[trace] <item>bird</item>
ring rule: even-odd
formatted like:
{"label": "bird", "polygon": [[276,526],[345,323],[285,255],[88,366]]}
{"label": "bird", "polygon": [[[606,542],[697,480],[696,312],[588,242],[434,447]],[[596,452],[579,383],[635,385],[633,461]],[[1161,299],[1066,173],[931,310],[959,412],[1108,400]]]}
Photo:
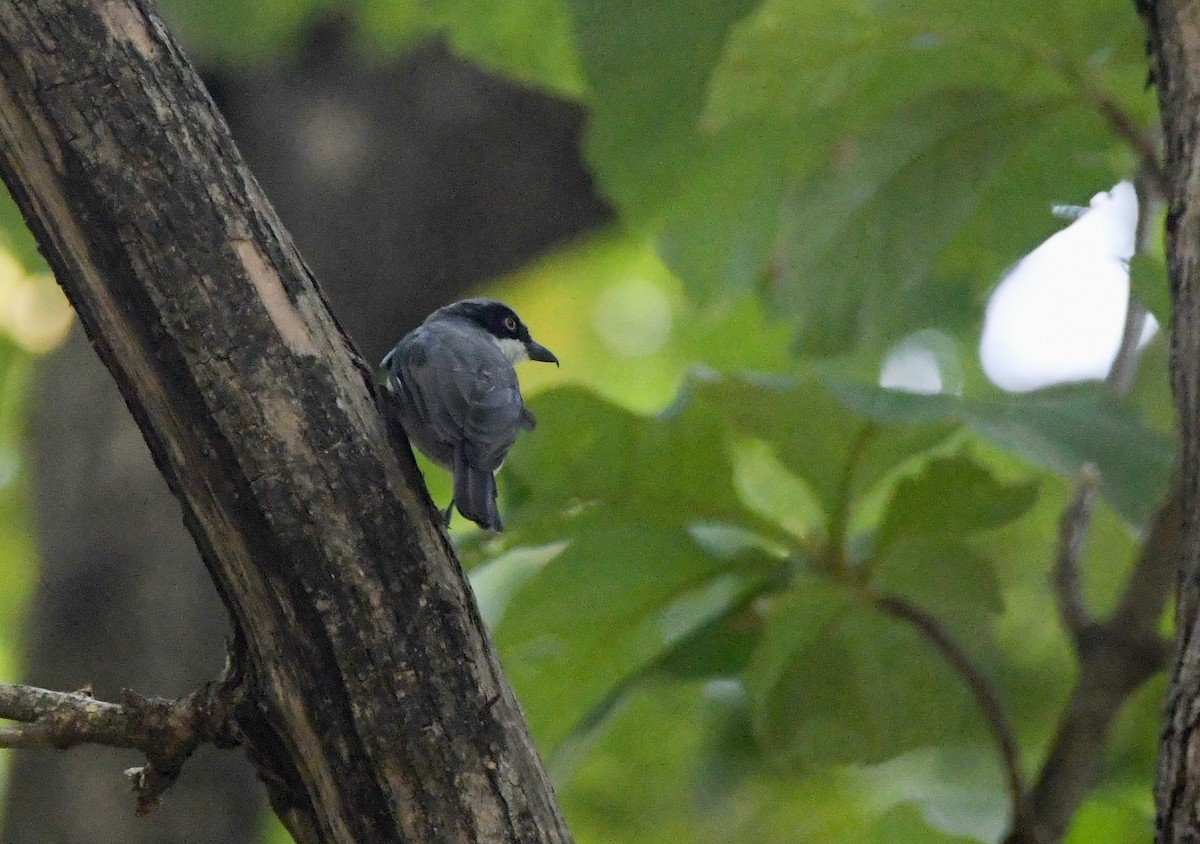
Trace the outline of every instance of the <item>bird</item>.
{"label": "bird", "polygon": [[401,424],[410,441],[433,462],[453,473],[453,496],[442,517],[448,527],[454,509],[484,529],[500,532],[504,528],[498,511],[495,475],[520,431],[535,429],[536,417],[525,407],[514,366],[526,360],[560,364],[555,354],[532,339],[528,328],[509,306],[491,298],[471,298],[449,304],[431,313],[422,324],[404,336],[381,361],[387,391],[395,397]]}

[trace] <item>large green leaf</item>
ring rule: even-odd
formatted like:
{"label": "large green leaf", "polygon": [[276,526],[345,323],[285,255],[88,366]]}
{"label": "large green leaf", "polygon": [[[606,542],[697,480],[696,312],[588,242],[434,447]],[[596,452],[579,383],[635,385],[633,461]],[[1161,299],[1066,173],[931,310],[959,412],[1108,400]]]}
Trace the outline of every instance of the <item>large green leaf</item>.
{"label": "large green leaf", "polygon": [[848,150],[794,186],[782,206],[777,262],[771,297],[799,322],[801,350],[819,355],[861,347],[881,349],[915,327],[933,324],[960,327],[969,311],[971,285],[929,286],[941,254],[982,203],[986,189],[1038,120],[1060,107],[1057,102],[1019,100],[990,90],[940,90],[880,116],[869,128],[854,137],[842,139]]}
{"label": "large green leaf", "polygon": [[909,539],[895,544],[877,561],[871,586],[879,593],[902,598],[932,617],[963,647],[976,659],[994,665],[999,657],[987,634],[994,619],[1005,606],[995,566],[990,560],[961,543],[926,539]]}
{"label": "large green leaf", "polygon": [[[695,128],[704,104],[710,74],[718,62],[730,26],[753,8],[753,0],[712,0],[698,4],[687,0],[667,0],[651,3],[631,3],[620,0],[570,0],[576,27],[576,41],[586,78],[590,84],[592,113],[586,149],[604,190],[631,219],[642,222],[658,220],[680,190],[693,178],[701,151]],[[709,158],[709,167],[721,164]]]}
{"label": "large green leaf", "polygon": [[846,521],[855,501],[904,461],[944,441],[954,429],[954,424],[922,424],[923,420],[897,420],[883,427],[869,418],[846,409],[819,381],[787,378],[759,379],[729,377],[708,379],[696,378],[692,386],[698,401],[713,418],[724,419],[735,432],[769,442],[783,466],[808,485],[825,516],[828,529]]}
{"label": "large green leaf", "polygon": [[696,153],[686,180],[680,182],[675,199],[665,207],[658,249],[670,269],[685,281],[690,292],[701,301],[727,301],[758,286],[773,253],[778,236],[778,211],[786,189],[788,171],[784,153],[791,138],[779,126],[738,127],[718,134],[702,133],[696,142]]}
{"label": "large green leaf", "polygon": [[747,590],[757,588],[758,577],[731,570],[730,562],[709,557],[682,531],[613,519],[576,531],[568,546],[517,589],[495,635],[507,672],[521,698],[533,732],[544,751],[552,750],[598,707],[610,700],[613,690],[654,663],[679,642],[693,635],[740,601]]}
{"label": "large green leaf", "polygon": [[681,529],[696,522],[754,522],[739,500],[733,484],[733,472],[725,450],[723,421],[684,396],[669,412],[658,417],[639,416],[618,407],[583,389],[567,387],[540,395],[530,404],[539,419],[536,434],[521,439],[507,461],[505,483],[515,491],[509,541],[546,541],[572,534],[579,524],[623,520],[648,526],[670,526]]}
{"label": "large green leaf", "polygon": [[778,203],[786,183],[788,147],[793,141],[790,128],[763,123],[716,133],[700,125],[711,75],[722,54],[729,29],[755,6],[752,0],[714,0],[698,4],[680,0],[643,4],[604,0],[573,0],[577,47],[589,88],[590,119],[586,150],[603,192],[621,209],[624,218],[655,236],[661,234],[661,251],[669,266],[704,299],[726,299],[749,290],[759,280],[775,240]]}
{"label": "large green leaf", "polygon": [[819,766],[801,774],[768,770],[746,748],[737,688],[707,684],[656,684],[637,689],[570,763],[554,765],[556,788],[577,840],[648,844],[686,842],[720,844],[732,841],[789,842],[923,844],[968,840],[995,842],[1003,830],[1007,808],[993,748],[986,746],[917,751],[869,768]]}
{"label": "large green leaf", "polygon": [[763,747],[787,764],[881,761],[910,749],[962,739],[983,740],[987,732],[963,682],[910,626],[879,614],[838,586],[803,577],[773,603],[767,616],[763,641],[747,673],[755,731]]}
{"label": "large green leaf", "polygon": [[[1117,1],[962,5],[951,0],[871,3],[768,0],[748,14],[744,4],[642,5],[623,11],[581,1],[576,7],[583,63],[594,83],[590,149],[601,183],[631,220],[661,235],[662,255],[694,293],[710,299],[756,286],[801,327],[802,349],[819,354],[884,347],[915,326],[933,324],[966,333],[974,329],[978,299],[1006,267],[1053,230],[1050,203],[1080,202],[1128,174],[1133,158],[1106,122],[1118,108],[1136,124],[1151,119],[1154,100],[1142,92],[1141,29],[1135,15]],[[719,64],[712,56],[723,36]]]}
{"label": "large green leaf", "polygon": [[1137,844],[1155,839],[1155,817],[1152,809],[1136,805],[1137,798],[1131,795],[1118,800],[1103,796],[1089,800],[1081,806],[1073,822],[1069,833],[1064,840],[1065,844],[1092,844],[1097,841],[1106,844]]}
{"label": "large green leaf", "polygon": [[959,421],[967,424],[983,438],[1036,464],[1059,473],[1074,475],[1087,462],[1100,469],[1102,490],[1117,511],[1133,525],[1140,525],[1161,503],[1175,460],[1176,444],[1147,425],[1135,410],[1107,396],[1100,388],[1078,388],[1025,395],[975,399],[950,396],[925,396],[886,390],[871,386],[842,384],[832,388],[848,408],[882,424]]}
{"label": "large green leaf", "polygon": [[957,537],[1003,525],[1024,513],[1034,502],[1037,492],[1035,483],[1006,484],[999,481],[981,464],[964,454],[935,458],[924,466],[919,474],[903,479],[897,484],[877,536],[877,548],[886,549],[899,537]]}
{"label": "large green leaf", "polygon": [[570,14],[563,0],[490,0],[486,4],[467,0],[359,0],[358,12],[367,40],[388,50],[409,49],[422,38],[443,37],[461,55],[489,69],[521,82],[533,84],[553,92],[578,97],[585,88],[574,47]]}
{"label": "large green leaf", "polygon": [[1076,0],[961,3],[956,0],[887,0],[871,3],[849,0],[815,3],[810,0],[769,0],[735,29],[713,82],[705,123],[717,127],[784,116],[798,121],[816,110],[839,110],[844,124],[866,123],[897,101],[955,87],[985,86],[1018,94],[1073,94],[1085,102],[1099,89],[1131,90],[1135,98],[1144,77],[1143,33],[1135,16],[1118,0]]}
{"label": "large green leaf", "polygon": [[[915,751],[877,765],[854,770],[848,776],[854,788],[870,795],[873,804],[891,807],[908,807],[919,812],[924,823],[948,836],[960,836],[968,840],[991,842],[998,841],[1007,824],[1007,801],[1002,792],[1002,782],[998,759],[994,748],[985,745],[966,747],[952,745]],[[879,841],[886,841],[886,823],[881,821]],[[911,840],[925,840],[917,834]]]}

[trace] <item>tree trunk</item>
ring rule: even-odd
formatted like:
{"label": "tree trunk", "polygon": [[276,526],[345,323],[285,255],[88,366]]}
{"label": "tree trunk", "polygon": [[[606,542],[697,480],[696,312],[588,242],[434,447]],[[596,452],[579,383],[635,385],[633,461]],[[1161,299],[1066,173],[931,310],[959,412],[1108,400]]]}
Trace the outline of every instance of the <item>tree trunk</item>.
{"label": "tree trunk", "polygon": [[1138,7],[1148,22],[1152,77],[1157,87],[1162,117],[1167,188],[1166,251],[1173,306],[1172,343],[1172,376],[1182,435],[1182,492],[1183,530],[1176,618],[1175,655],[1168,688],[1165,725],[1160,746],[1156,799],[1157,841],[1172,844],[1200,841],[1200,638],[1200,394],[1200,100],[1200,17],[1196,4],[1185,0],[1139,0]]}
{"label": "tree trunk", "polygon": [[[600,224],[608,214],[579,158],[580,107],[490,75],[439,47],[428,47],[383,66],[363,62],[342,19],[317,20],[300,53],[265,67],[201,71],[247,162],[316,273],[339,321],[368,360],[376,360],[405,331],[473,285],[525,262],[549,246]],[[78,330],[67,345],[38,365],[30,433],[40,576],[25,637],[25,681],[49,688],[71,689],[89,683],[100,698],[116,699],[122,686],[171,697],[182,696],[218,672],[229,623],[172,499],[110,377]],[[48,841],[136,844],[181,841],[197,844],[251,840],[260,823],[264,794],[240,755],[213,750],[194,757],[158,812],[137,818],[123,777],[101,775],[141,762],[133,752],[94,747],[63,753],[17,753],[5,790],[0,842],[38,844]],[[330,134],[339,144],[318,143]]]}
{"label": "tree trunk", "polygon": [[244,659],[246,703],[238,709],[238,726],[281,817],[299,841],[569,841],[514,699],[407,448],[374,404],[371,370],[353,353],[278,220],[242,163],[217,112],[152,8],[138,0],[44,0],[0,5],[0,170],[105,364],[113,374],[183,512],[231,616]]}

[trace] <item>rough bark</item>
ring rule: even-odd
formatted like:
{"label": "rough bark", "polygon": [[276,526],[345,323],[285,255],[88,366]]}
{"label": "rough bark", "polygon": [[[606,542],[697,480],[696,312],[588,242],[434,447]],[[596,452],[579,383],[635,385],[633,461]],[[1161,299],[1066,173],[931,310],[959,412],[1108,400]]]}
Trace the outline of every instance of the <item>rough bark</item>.
{"label": "rough bark", "polygon": [[1166,251],[1173,306],[1172,337],[1172,378],[1182,435],[1182,549],[1177,600],[1175,653],[1169,682],[1156,788],[1158,842],[1200,842],[1200,591],[1200,424],[1200,142],[1200,6],[1185,0],[1162,0],[1137,3],[1148,23],[1152,78],[1158,90],[1163,128],[1167,190]]}
{"label": "rough bark", "polygon": [[236,713],[242,737],[266,781],[275,809],[300,841],[568,841],[549,786],[409,452],[374,404],[371,374],[346,341],[278,220],[243,164],[211,102],[151,7],[135,0],[74,0],[0,5],[0,170],[99,353],[115,378],[183,512],[245,648],[247,690],[254,703]]}

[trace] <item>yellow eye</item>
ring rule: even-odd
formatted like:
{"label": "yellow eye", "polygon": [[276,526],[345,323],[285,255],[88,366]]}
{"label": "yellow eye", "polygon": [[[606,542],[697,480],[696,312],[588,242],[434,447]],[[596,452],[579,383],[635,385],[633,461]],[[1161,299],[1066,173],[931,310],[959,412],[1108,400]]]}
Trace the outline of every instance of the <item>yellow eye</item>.
{"label": "yellow eye", "polygon": [[504,325],[507,330],[515,332],[516,328],[516,322],[514,318],[510,317],[506,317],[504,320]]}

